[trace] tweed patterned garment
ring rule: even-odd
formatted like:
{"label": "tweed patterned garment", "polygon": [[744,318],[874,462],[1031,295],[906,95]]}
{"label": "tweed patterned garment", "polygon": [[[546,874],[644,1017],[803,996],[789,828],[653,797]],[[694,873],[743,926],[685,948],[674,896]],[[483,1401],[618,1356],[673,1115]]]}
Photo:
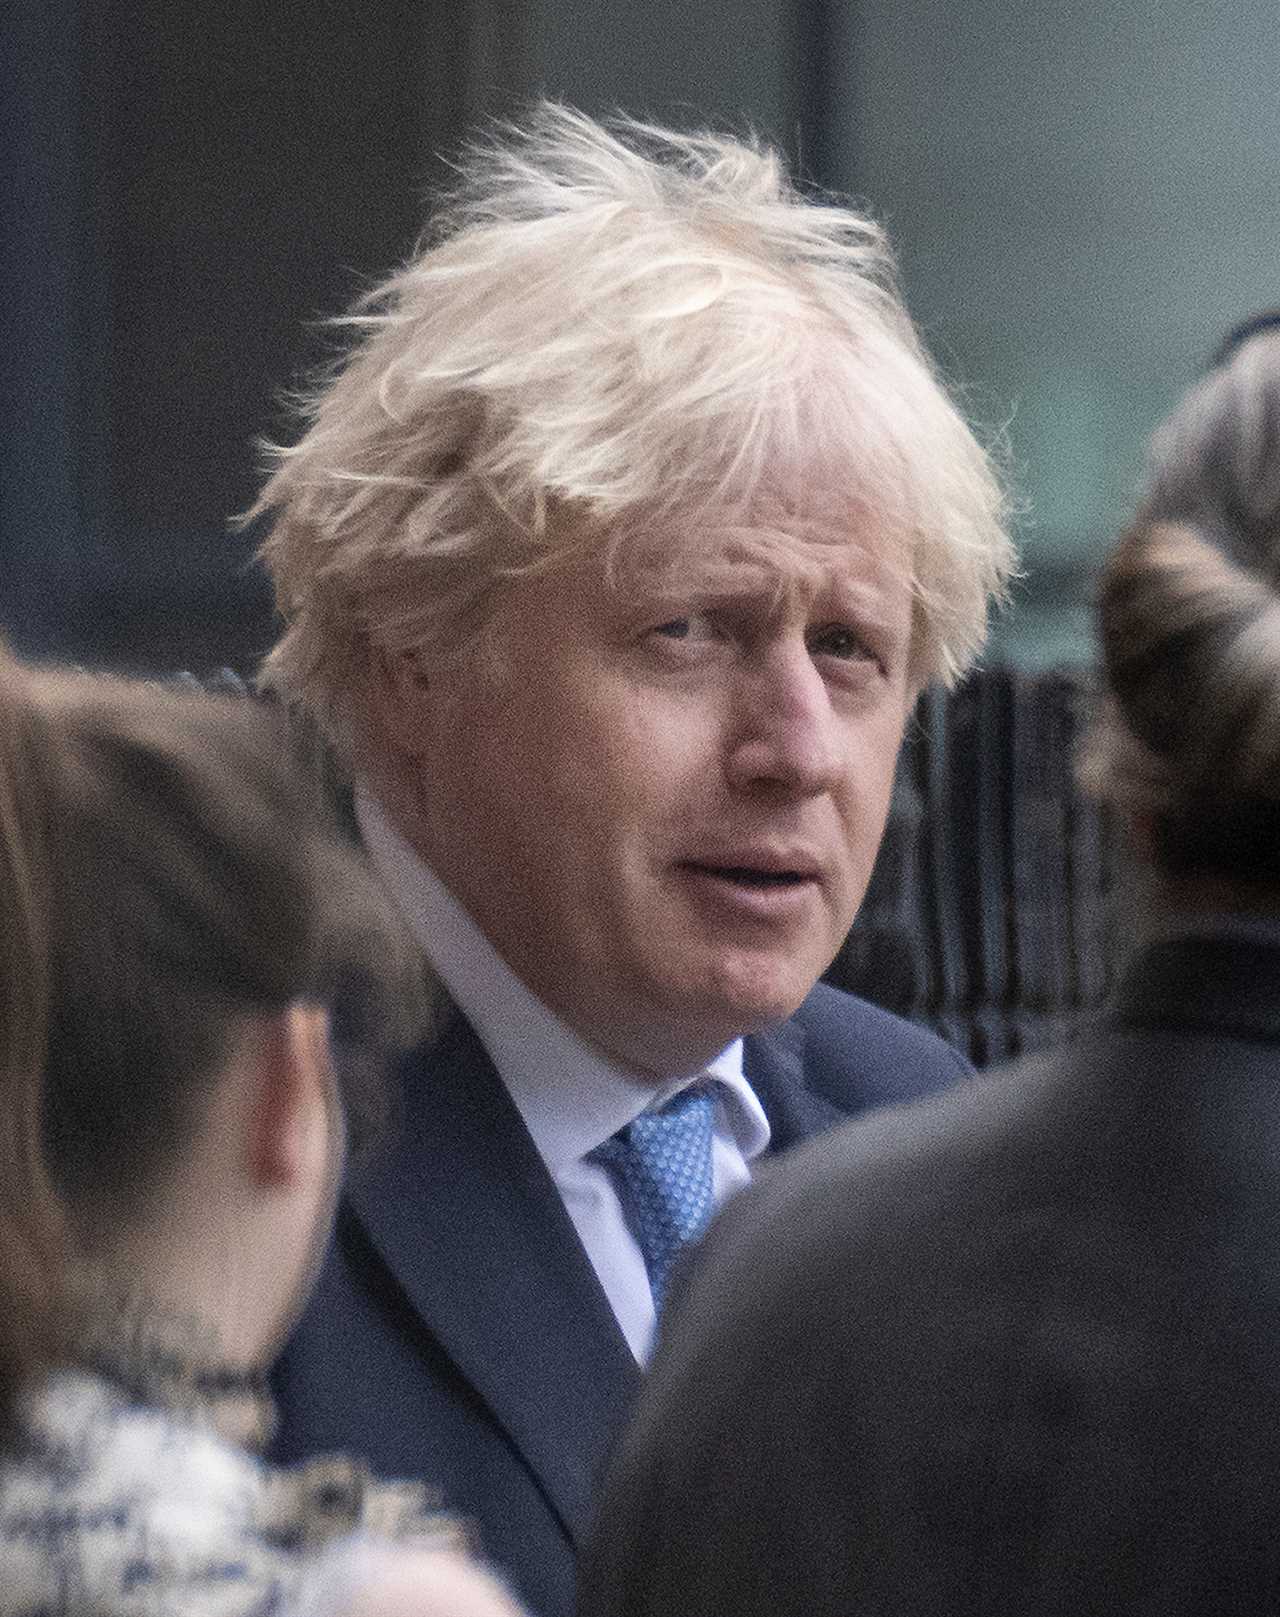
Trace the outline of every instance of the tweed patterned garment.
{"label": "tweed patterned garment", "polygon": [[[199,1404],[190,1374],[176,1377],[169,1407],[139,1399],[134,1388],[101,1374],[69,1369],[53,1373],[21,1406],[18,1433],[0,1458],[0,1617],[323,1617],[336,1591],[350,1586],[351,1567],[392,1540],[424,1548],[462,1549],[462,1534],[447,1517],[429,1512],[420,1487],[377,1484],[361,1465],[343,1458],[322,1460],[289,1470],[273,1468],[218,1434],[221,1395]],[[160,1379],[153,1358],[144,1377],[155,1400]]]}

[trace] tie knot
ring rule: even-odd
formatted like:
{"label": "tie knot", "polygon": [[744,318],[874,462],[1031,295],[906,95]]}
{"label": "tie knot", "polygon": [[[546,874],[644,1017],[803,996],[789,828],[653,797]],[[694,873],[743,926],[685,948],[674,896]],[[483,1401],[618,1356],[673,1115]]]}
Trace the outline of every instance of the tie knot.
{"label": "tie knot", "polygon": [[656,1308],[660,1309],[670,1268],[681,1248],[701,1233],[711,1214],[714,1198],[712,1144],[715,1101],[710,1082],[702,1081],[685,1089],[658,1111],[642,1113],[589,1154],[611,1172],[626,1216],[645,1261]]}

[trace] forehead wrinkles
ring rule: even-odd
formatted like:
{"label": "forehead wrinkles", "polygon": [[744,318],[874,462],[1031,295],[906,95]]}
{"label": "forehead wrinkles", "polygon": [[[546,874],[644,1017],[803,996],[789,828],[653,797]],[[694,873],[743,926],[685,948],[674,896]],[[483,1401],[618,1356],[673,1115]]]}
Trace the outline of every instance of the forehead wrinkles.
{"label": "forehead wrinkles", "polygon": [[735,523],[705,521],[631,536],[629,542],[620,536],[607,549],[604,568],[607,587],[623,599],[672,600],[695,594],[714,596],[748,595],[763,600],[774,613],[809,605],[833,587],[852,596],[877,597],[910,590],[912,578],[910,547],[906,540],[874,526],[869,532],[847,506],[839,523],[829,517]]}

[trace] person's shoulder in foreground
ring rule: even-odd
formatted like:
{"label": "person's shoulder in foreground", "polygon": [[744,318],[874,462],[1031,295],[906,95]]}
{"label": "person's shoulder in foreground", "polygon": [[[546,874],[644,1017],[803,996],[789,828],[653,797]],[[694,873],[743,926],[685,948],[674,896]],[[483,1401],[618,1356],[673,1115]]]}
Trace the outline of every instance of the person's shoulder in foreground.
{"label": "person's shoulder in foreground", "polygon": [[[1280,1306],[1266,1255],[1280,1239],[1280,1200],[1258,1163],[1280,1123],[1274,1041],[1280,1022],[1280,928],[1271,947],[1246,950],[1250,969],[1270,976],[1269,1036],[1238,1027],[1102,1025],[1068,1055],[1031,1058],[915,1104],[860,1119],[790,1152],[720,1214],[671,1310],[636,1416],[615,1454],[583,1572],[581,1617],[671,1617],[689,1610],[795,1617],[869,1609],[889,1614],[1109,1610],[1112,1599],[1139,1613],[1257,1610],[1261,1577],[1280,1589],[1280,1549],[1251,1506],[1274,1469],[1280,1392],[1271,1364]],[[1237,1588],[1246,1604],[1217,1607],[1209,1596],[1214,1586]],[[1135,968],[1138,981],[1162,967],[1158,953]],[[1213,970],[1213,945],[1190,962]]]}

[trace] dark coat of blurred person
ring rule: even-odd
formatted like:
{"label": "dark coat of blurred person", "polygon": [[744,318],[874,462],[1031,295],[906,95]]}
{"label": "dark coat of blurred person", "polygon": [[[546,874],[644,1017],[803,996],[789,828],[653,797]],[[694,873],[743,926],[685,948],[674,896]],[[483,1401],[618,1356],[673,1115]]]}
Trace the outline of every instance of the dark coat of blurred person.
{"label": "dark coat of blurred person", "polygon": [[514,1617],[514,1607],[462,1555],[457,1524],[427,1509],[421,1489],[378,1483],[358,1460],[335,1456],[286,1473],[253,1454],[271,1427],[263,1367],[306,1298],[327,1233],[343,1155],[340,1087],[329,1047],[327,1003],[339,996],[347,1035],[392,1036],[421,973],[357,857],[319,809],[316,789],[288,768],[283,727],[251,704],[22,668],[0,648],[0,1617]]}
{"label": "dark coat of blurred person", "polygon": [[668,1617],[688,1613],[773,1617],[1023,1617],[1274,1613],[1280,1606],[1280,329],[1265,319],[1233,345],[1155,437],[1146,501],[1106,567],[1098,606],[1107,698],[1082,764],[1084,780],[1128,822],[1150,886],[1138,942],[1109,1012],[1073,1047],[1016,1064],[914,1109],[888,1112],[809,1145],[727,1208],[676,1304],[637,1418],[616,1460],[585,1569],[581,1617]]}

